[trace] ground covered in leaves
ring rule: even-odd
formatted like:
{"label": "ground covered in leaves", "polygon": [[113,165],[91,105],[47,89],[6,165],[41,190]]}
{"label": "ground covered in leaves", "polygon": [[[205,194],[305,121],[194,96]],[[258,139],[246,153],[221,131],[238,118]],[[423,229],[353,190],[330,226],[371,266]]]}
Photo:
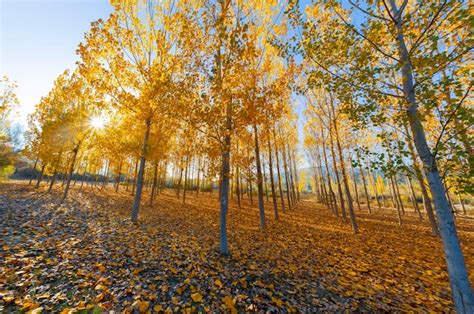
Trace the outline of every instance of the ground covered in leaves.
{"label": "ground covered in leaves", "polygon": [[[309,199],[303,201],[294,209],[281,214],[279,222],[272,219],[271,204],[267,203],[267,228],[262,233],[258,226],[258,210],[246,201],[240,211],[233,203],[229,211],[229,239],[231,255],[225,258],[218,253],[219,215],[216,196],[188,194],[187,204],[182,204],[170,190],[160,194],[153,207],[144,206],[140,214],[140,224],[134,225],[128,219],[132,198],[125,190],[117,194],[109,188],[103,191],[73,188],[69,200],[58,207],[59,190],[50,194],[22,183],[0,184],[0,312],[60,312],[116,310],[126,312],[195,312],[227,312],[260,311],[283,312],[338,311],[342,310],[359,311],[453,310],[447,274],[440,240],[432,237],[426,221],[418,222],[415,215],[405,215],[402,228],[398,225],[395,213],[388,210],[370,215],[364,212],[357,212],[361,233],[354,237],[349,225],[343,224],[326,209]],[[457,222],[467,262],[474,282],[474,220],[458,218]]]}

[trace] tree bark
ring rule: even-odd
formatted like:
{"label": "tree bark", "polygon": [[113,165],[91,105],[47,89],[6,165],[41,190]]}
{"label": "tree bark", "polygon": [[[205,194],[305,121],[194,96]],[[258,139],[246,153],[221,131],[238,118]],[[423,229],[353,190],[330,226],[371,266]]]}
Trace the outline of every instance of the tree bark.
{"label": "tree bark", "polygon": [[37,183],[36,181],[35,189],[38,189],[43,178],[44,171],[46,164],[42,164],[41,170],[38,176]]}
{"label": "tree bark", "polygon": [[[355,215],[352,198],[348,181],[348,176],[346,172],[344,158],[342,148],[339,137],[339,134],[337,126],[337,121],[333,119],[333,126],[335,134],[336,139],[336,143],[339,156],[341,172],[342,177],[349,210],[349,215],[353,232],[354,234],[358,234],[358,226]],[[334,108],[331,104],[333,112],[333,118],[335,118]]]}
{"label": "tree bark", "polygon": [[140,162],[137,179],[136,190],[134,201],[131,213],[131,220],[133,223],[137,223],[138,216],[141,200],[145,167],[147,150],[148,148],[148,143],[151,126],[151,119],[145,120],[145,131],[141,151]]}
{"label": "tree bark", "polygon": [[272,151],[271,147],[270,138],[268,135],[267,142],[269,158],[269,173],[271,189],[274,212],[275,221],[276,220],[278,220],[278,208],[276,195],[275,190],[274,178],[273,171]]}
{"label": "tree bark", "polygon": [[73,154],[72,158],[70,162],[70,166],[67,177],[66,182],[66,184],[62,198],[60,203],[62,203],[67,197],[69,189],[72,176],[74,170],[75,162],[79,149],[79,144],[76,144],[76,145],[73,150]]}
{"label": "tree bark", "polygon": [[336,156],[335,152],[334,147],[332,132],[333,131],[329,130],[330,140],[330,147],[334,170],[336,177],[338,192],[341,206],[342,218],[344,223],[348,222],[347,221],[347,215],[345,207],[345,203],[342,189],[340,179],[339,172],[337,166]]}
{"label": "tree bark", "polygon": [[420,120],[420,114],[417,107],[413,78],[413,70],[408,51],[405,42],[402,24],[402,17],[394,0],[390,0],[391,7],[394,14],[397,18],[396,23],[399,58],[402,66],[401,70],[403,78],[403,87],[404,95],[408,105],[407,113],[415,144],[418,153],[423,163],[424,169],[431,191],[438,219],[439,228],[445,252],[453,299],[458,313],[474,313],[474,294],[469,279],[468,274],[459,240],[454,222],[454,217],[447,198],[437,166],[437,163],[428,146],[423,126]]}
{"label": "tree bark", "polygon": [[263,184],[262,173],[260,155],[260,150],[258,136],[258,129],[255,123],[253,126],[254,132],[255,150],[255,154],[257,173],[257,182],[258,198],[259,212],[259,216],[260,228],[263,229],[265,228],[265,214],[264,207]]}
{"label": "tree bark", "polygon": [[275,156],[277,164],[276,166],[277,170],[278,183],[279,191],[280,198],[282,211],[285,212],[285,205],[282,187],[280,167],[279,154],[277,143],[276,141],[275,128],[273,128],[273,134],[275,149]]}

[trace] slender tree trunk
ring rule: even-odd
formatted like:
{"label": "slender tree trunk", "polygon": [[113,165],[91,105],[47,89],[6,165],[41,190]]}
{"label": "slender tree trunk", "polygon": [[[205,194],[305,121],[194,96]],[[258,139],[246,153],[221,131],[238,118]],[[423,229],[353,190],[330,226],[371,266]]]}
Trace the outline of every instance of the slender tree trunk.
{"label": "slender tree trunk", "polygon": [[[38,161],[38,159],[40,158],[36,157],[33,168],[34,171],[32,172],[36,172],[37,171],[36,169]],[[30,176],[30,179],[28,185],[31,185],[32,184],[33,176]]]}
{"label": "slender tree trunk", "polygon": [[293,171],[291,154],[288,143],[286,146],[286,153],[287,159],[288,171],[290,179],[291,198],[293,207],[294,206],[296,206],[297,200],[295,185],[295,183]]}
{"label": "slender tree trunk", "polygon": [[393,179],[395,190],[395,194],[398,199],[402,213],[405,215],[405,209],[402,201],[400,192],[397,180],[396,175],[394,175],[394,179]]}
{"label": "slender tree trunk", "polygon": [[199,196],[200,188],[201,180],[200,182],[201,168],[201,159],[199,156],[198,160],[197,171],[197,175],[196,192],[196,196]]}
{"label": "slender tree trunk", "polygon": [[122,164],[122,160],[120,160],[118,168],[118,170],[116,178],[116,183],[115,190],[116,194],[118,192],[121,179],[121,172]]}
{"label": "slender tree trunk", "polygon": [[378,193],[376,178],[375,179],[372,172],[371,171],[370,166],[369,164],[367,168],[368,172],[369,182],[371,182],[373,186],[374,192],[379,210],[381,210],[382,207],[379,194]]}
{"label": "slender tree trunk", "polygon": [[136,194],[135,193],[136,186],[138,174],[138,170],[139,160],[137,157],[135,164],[134,177],[134,179],[132,187],[132,195]]}
{"label": "slender tree trunk", "polygon": [[181,160],[181,166],[179,168],[179,179],[177,185],[177,196],[178,200],[180,198],[180,194],[182,182],[182,180],[184,169],[182,165],[184,161],[185,160]]}
{"label": "slender tree trunk", "polygon": [[297,201],[299,202],[301,198],[299,188],[299,180],[297,171],[296,160],[296,153],[293,151],[292,157],[293,165],[295,180],[296,197]]}
{"label": "slender tree trunk", "polygon": [[[368,191],[367,184],[365,177],[365,176],[362,165],[360,159],[360,157],[356,154],[358,159],[359,169],[362,180],[363,186],[368,208],[368,212],[370,213],[372,212],[371,207],[371,197]],[[378,200],[378,197],[377,198]]]}
{"label": "slender tree trunk", "polygon": [[249,169],[248,174],[249,172],[248,187],[248,191],[252,207],[253,205],[253,185],[252,174],[249,167]]}
{"label": "slender tree trunk", "polygon": [[353,182],[353,187],[356,198],[356,202],[358,207],[358,210],[361,211],[361,207],[359,197],[357,186],[356,178],[354,170],[354,168],[351,164],[351,171]]}
{"label": "slender tree trunk", "polygon": [[422,215],[420,209],[417,202],[417,198],[415,193],[411,179],[408,174],[407,176],[406,174],[406,180],[407,180],[410,191],[410,197],[415,211],[418,215],[421,222],[422,218],[423,220]]}
{"label": "slender tree trunk", "polygon": [[230,164],[230,157],[231,135],[231,124],[232,126],[231,113],[232,111],[231,102],[229,101],[226,106],[226,127],[227,131],[224,140],[224,147],[222,157],[221,185],[220,202],[220,252],[225,255],[229,254],[227,235],[227,215],[229,199],[229,186]]}
{"label": "slender tree trunk", "polygon": [[275,133],[275,129],[273,127],[273,134],[275,149],[275,156],[277,164],[276,166],[277,170],[278,183],[279,191],[280,198],[282,211],[285,212],[285,205],[282,187],[280,167],[279,154],[276,139]]}
{"label": "slender tree trunk", "polygon": [[43,178],[44,170],[46,165],[43,162],[41,169],[40,173],[39,173],[37,181],[35,187],[35,189],[38,189]]}
{"label": "slender tree trunk", "polygon": [[416,148],[424,166],[424,170],[430,187],[438,219],[439,228],[445,252],[452,293],[455,305],[458,313],[474,313],[474,294],[469,279],[468,274],[459,240],[457,234],[452,211],[449,205],[438,169],[436,161],[428,146],[423,126],[420,120],[420,114],[417,108],[417,105],[413,80],[413,71],[407,48],[405,42],[402,23],[403,16],[399,12],[395,0],[390,0],[390,4],[393,12],[392,16],[396,16],[397,41],[398,45],[399,57],[402,67],[401,67],[404,95],[408,104],[407,113]]}
{"label": "slender tree trunk", "polygon": [[291,193],[290,186],[288,169],[287,164],[287,159],[285,145],[283,145],[282,152],[283,166],[284,168],[285,178],[287,193],[288,209],[291,210],[293,204],[291,198]]}
{"label": "slender tree trunk", "polygon": [[267,177],[266,175],[264,157],[262,159],[262,168],[263,180],[263,184],[265,191],[265,195],[267,203],[269,200],[268,186],[267,181]]}
{"label": "slender tree trunk", "polygon": [[149,205],[152,206],[154,201],[155,196],[157,187],[158,175],[158,163],[155,162],[154,168],[153,179],[152,192],[151,190],[149,201]]}
{"label": "slender tree trunk", "polygon": [[467,215],[467,213],[465,205],[462,198],[460,194],[458,194],[459,203],[460,203],[463,213],[463,215]]}
{"label": "slender tree trunk", "polygon": [[79,149],[79,144],[78,144],[74,147],[73,151],[73,155],[72,158],[70,162],[70,166],[67,177],[66,182],[66,184],[62,198],[60,203],[62,203],[67,197],[70,185],[71,180],[73,173],[76,159]]}
{"label": "slender tree trunk", "polygon": [[264,207],[263,184],[262,173],[260,155],[260,150],[258,136],[258,130],[256,124],[254,124],[253,127],[254,131],[255,149],[255,154],[257,173],[257,182],[258,196],[259,212],[260,224],[260,228],[263,229],[265,228],[265,214]]}
{"label": "slender tree trunk", "polygon": [[238,206],[239,210],[241,207],[241,187],[240,169],[238,165],[237,164],[236,171],[236,190]]}
{"label": "slender tree trunk", "polygon": [[329,130],[330,140],[330,147],[334,170],[336,177],[338,192],[341,206],[342,218],[344,223],[348,222],[347,221],[347,215],[345,207],[345,203],[342,189],[340,179],[339,172],[337,166],[336,156],[335,152],[334,147],[332,132],[333,131]]}
{"label": "slender tree trunk", "polygon": [[142,147],[141,151],[140,162],[138,173],[135,196],[133,205],[131,213],[131,220],[133,223],[137,223],[138,216],[141,200],[145,167],[147,150],[148,148],[148,142],[151,126],[151,119],[147,119],[145,125],[145,130]]}
{"label": "slender tree trunk", "polygon": [[189,155],[186,156],[185,169],[184,179],[183,194],[183,205],[186,201],[186,193],[188,182],[188,177],[189,159]]}
{"label": "slender tree trunk", "polygon": [[396,195],[395,184],[394,180],[392,175],[389,175],[389,176],[391,191],[393,191],[393,200],[395,204],[396,210],[397,208],[397,213],[398,217],[399,225],[402,225],[403,224],[400,207],[399,200]]}
{"label": "slender tree trunk", "polygon": [[278,219],[278,208],[276,195],[275,190],[274,178],[273,171],[272,150],[271,148],[270,137],[268,136],[267,140],[269,164],[269,173],[271,189],[272,197],[274,212],[274,216],[277,221]]}
{"label": "slender tree trunk", "polygon": [[79,191],[81,191],[84,183],[84,181],[86,177],[88,165],[87,159],[86,158],[86,163],[84,171],[81,180],[82,178],[81,183],[81,185],[79,189]]}
{"label": "slender tree trunk", "polygon": [[57,164],[54,169],[52,177],[50,183],[47,193],[50,193],[55,182],[56,177],[57,173]]}
{"label": "slender tree trunk", "polygon": [[[358,234],[358,227],[353,206],[353,203],[348,180],[348,176],[346,172],[344,158],[342,148],[340,141],[339,136],[337,125],[337,121],[333,120],[333,126],[335,134],[336,139],[336,143],[339,156],[340,165],[343,182],[348,205],[349,213],[352,229],[354,234]],[[333,112],[333,117],[335,117],[334,112],[334,108],[331,104]]]}
{"label": "slender tree trunk", "polygon": [[[334,212],[338,218],[339,214],[336,197],[335,193],[332,187],[332,182],[330,172],[328,159],[327,154],[325,141],[323,140],[322,145],[323,143],[323,155],[327,174],[328,184],[329,195],[331,200],[330,202],[333,204]],[[323,134],[322,130],[322,126],[321,129],[321,134]]]}
{"label": "slender tree trunk", "polygon": [[391,199],[392,207],[395,208],[398,206],[398,201],[396,196],[394,190],[391,178],[390,179],[389,181],[387,178],[387,183],[389,186],[389,190]]}
{"label": "slender tree trunk", "polygon": [[332,211],[334,212],[334,210],[332,207],[332,202],[330,199],[330,197],[327,190],[326,189],[326,184],[324,178],[321,155],[318,147],[316,150],[317,161],[318,163],[320,177],[321,189],[323,194],[324,202],[327,206],[329,206]]}

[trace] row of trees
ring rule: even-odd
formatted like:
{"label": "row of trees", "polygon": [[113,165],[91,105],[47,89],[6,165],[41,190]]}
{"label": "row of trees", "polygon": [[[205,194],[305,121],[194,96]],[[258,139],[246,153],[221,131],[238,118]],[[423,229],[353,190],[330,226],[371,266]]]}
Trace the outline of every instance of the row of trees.
{"label": "row of trees", "polygon": [[[128,185],[131,180],[134,199],[130,220],[137,222],[145,181],[150,183],[150,203],[168,178],[184,200],[194,178],[199,182],[195,188],[199,192],[203,183],[212,186],[215,181],[218,185],[221,210],[221,253],[228,254],[226,218],[230,195],[235,192],[237,201],[247,187],[253,203],[253,190],[256,185],[261,228],[265,228],[264,193],[268,187],[266,178],[271,178],[271,191],[279,191],[281,208],[293,206],[299,196],[296,167],[296,136],[293,122],[295,118],[290,105],[291,87],[298,70],[294,64],[281,57],[270,40],[282,33],[280,21],[283,8],[277,3],[219,1],[178,3],[171,1],[148,1],[126,2],[114,2],[115,11],[108,19],[94,22],[77,51],[81,59],[74,71],[66,71],[57,79],[51,92],[43,98],[30,118],[28,149],[39,170],[38,187],[45,173],[52,175],[49,185],[50,191],[58,175],[64,174],[64,192],[61,202],[67,197],[71,182],[76,175],[99,177],[114,174],[117,190],[123,180]],[[275,192],[273,196],[275,217],[279,216]]]}
{"label": "row of trees", "polygon": [[406,181],[413,208],[422,217],[422,210],[417,201],[417,192],[423,196],[423,206],[434,234],[440,235],[444,245],[455,305],[460,312],[472,312],[474,299],[455,226],[449,188],[462,197],[472,193],[472,140],[467,131],[473,120],[468,101],[472,83],[469,67],[472,40],[469,30],[469,4],[457,1],[398,2],[394,0],[359,2],[316,1],[303,10],[299,2],[209,0],[189,1],[112,1],[116,11],[107,19],[94,22],[77,50],[80,59],[75,70],[61,75],[48,95],[43,98],[30,118],[27,150],[39,169],[38,186],[44,173],[51,173],[50,189],[59,173],[64,177],[63,201],[67,196],[72,180],[81,176],[104,189],[111,176],[117,191],[121,184],[135,196],[130,219],[137,223],[144,188],[148,190],[150,204],[165,185],[176,188],[176,195],[185,201],[190,189],[199,192],[217,185],[220,205],[220,252],[228,255],[226,220],[230,196],[239,204],[246,191],[252,202],[255,188],[260,216],[260,227],[265,229],[264,195],[271,196],[275,219],[279,211],[294,207],[300,198],[296,122],[291,103],[297,92],[306,100],[305,145],[314,169],[314,188],[320,201],[351,224],[354,233],[358,232],[355,206],[360,207],[363,197],[369,211],[384,206],[386,192],[381,189],[380,178],[385,179],[401,224],[405,210],[399,185],[401,179]]}
{"label": "row of trees", "polygon": [[11,82],[7,76],[0,77],[0,178],[6,177],[13,172],[13,165],[16,159],[14,148],[12,143],[11,128],[9,117],[12,112],[19,103],[15,91],[16,87],[17,87],[15,83]]}
{"label": "row of trees", "polygon": [[[439,234],[443,242],[454,301],[459,312],[468,313],[474,311],[474,298],[456,230],[453,213],[454,209],[450,195],[452,191],[462,199],[462,195],[472,195],[473,181],[473,167],[472,136],[468,133],[472,123],[472,105],[469,98],[473,82],[470,68],[473,42],[470,20],[471,3],[462,1],[354,1],[342,2],[321,0],[306,8],[304,15],[296,2],[291,2],[288,11],[295,34],[292,42],[284,42],[280,45],[288,51],[296,51],[304,56],[305,81],[300,89],[308,101],[307,146],[312,155],[325,203],[337,213],[339,207],[346,220],[346,205],[354,233],[359,232],[354,213],[353,196],[349,182],[350,172],[355,177],[356,170],[362,182],[368,210],[371,210],[367,187],[373,179],[371,172],[381,172],[388,182],[401,225],[404,208],[397,182],[404,176],[409,188],[413,206],[421,218],[421,211],[416,199],[414,184],[418,185],[423,198],[423,204],[434,234]],[[329,172],[335,173],[337,192],[332,190]],[[328,162],[329,154],[333,168],[329,169]],[[377,207],[382,207],[376,194]]]}

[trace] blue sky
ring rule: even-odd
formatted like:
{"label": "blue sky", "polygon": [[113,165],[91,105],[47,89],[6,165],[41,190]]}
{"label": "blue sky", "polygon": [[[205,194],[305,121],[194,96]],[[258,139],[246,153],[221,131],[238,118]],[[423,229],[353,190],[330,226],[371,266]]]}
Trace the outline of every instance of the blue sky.
{"label": "blue sky", "polygon": [[18,84],[17,94],[20,101],[20,108],[15,120],[23,124],[26,123],[27,114],[33,111],[35,105],[51,88],[56,77],[67,68],[73,68],[78,58],[75,51],[84,34],[89,28],[91,22],[100,18],[106,18],[113,11],[108,0],[0,0],[0,75],[6,75]]}

